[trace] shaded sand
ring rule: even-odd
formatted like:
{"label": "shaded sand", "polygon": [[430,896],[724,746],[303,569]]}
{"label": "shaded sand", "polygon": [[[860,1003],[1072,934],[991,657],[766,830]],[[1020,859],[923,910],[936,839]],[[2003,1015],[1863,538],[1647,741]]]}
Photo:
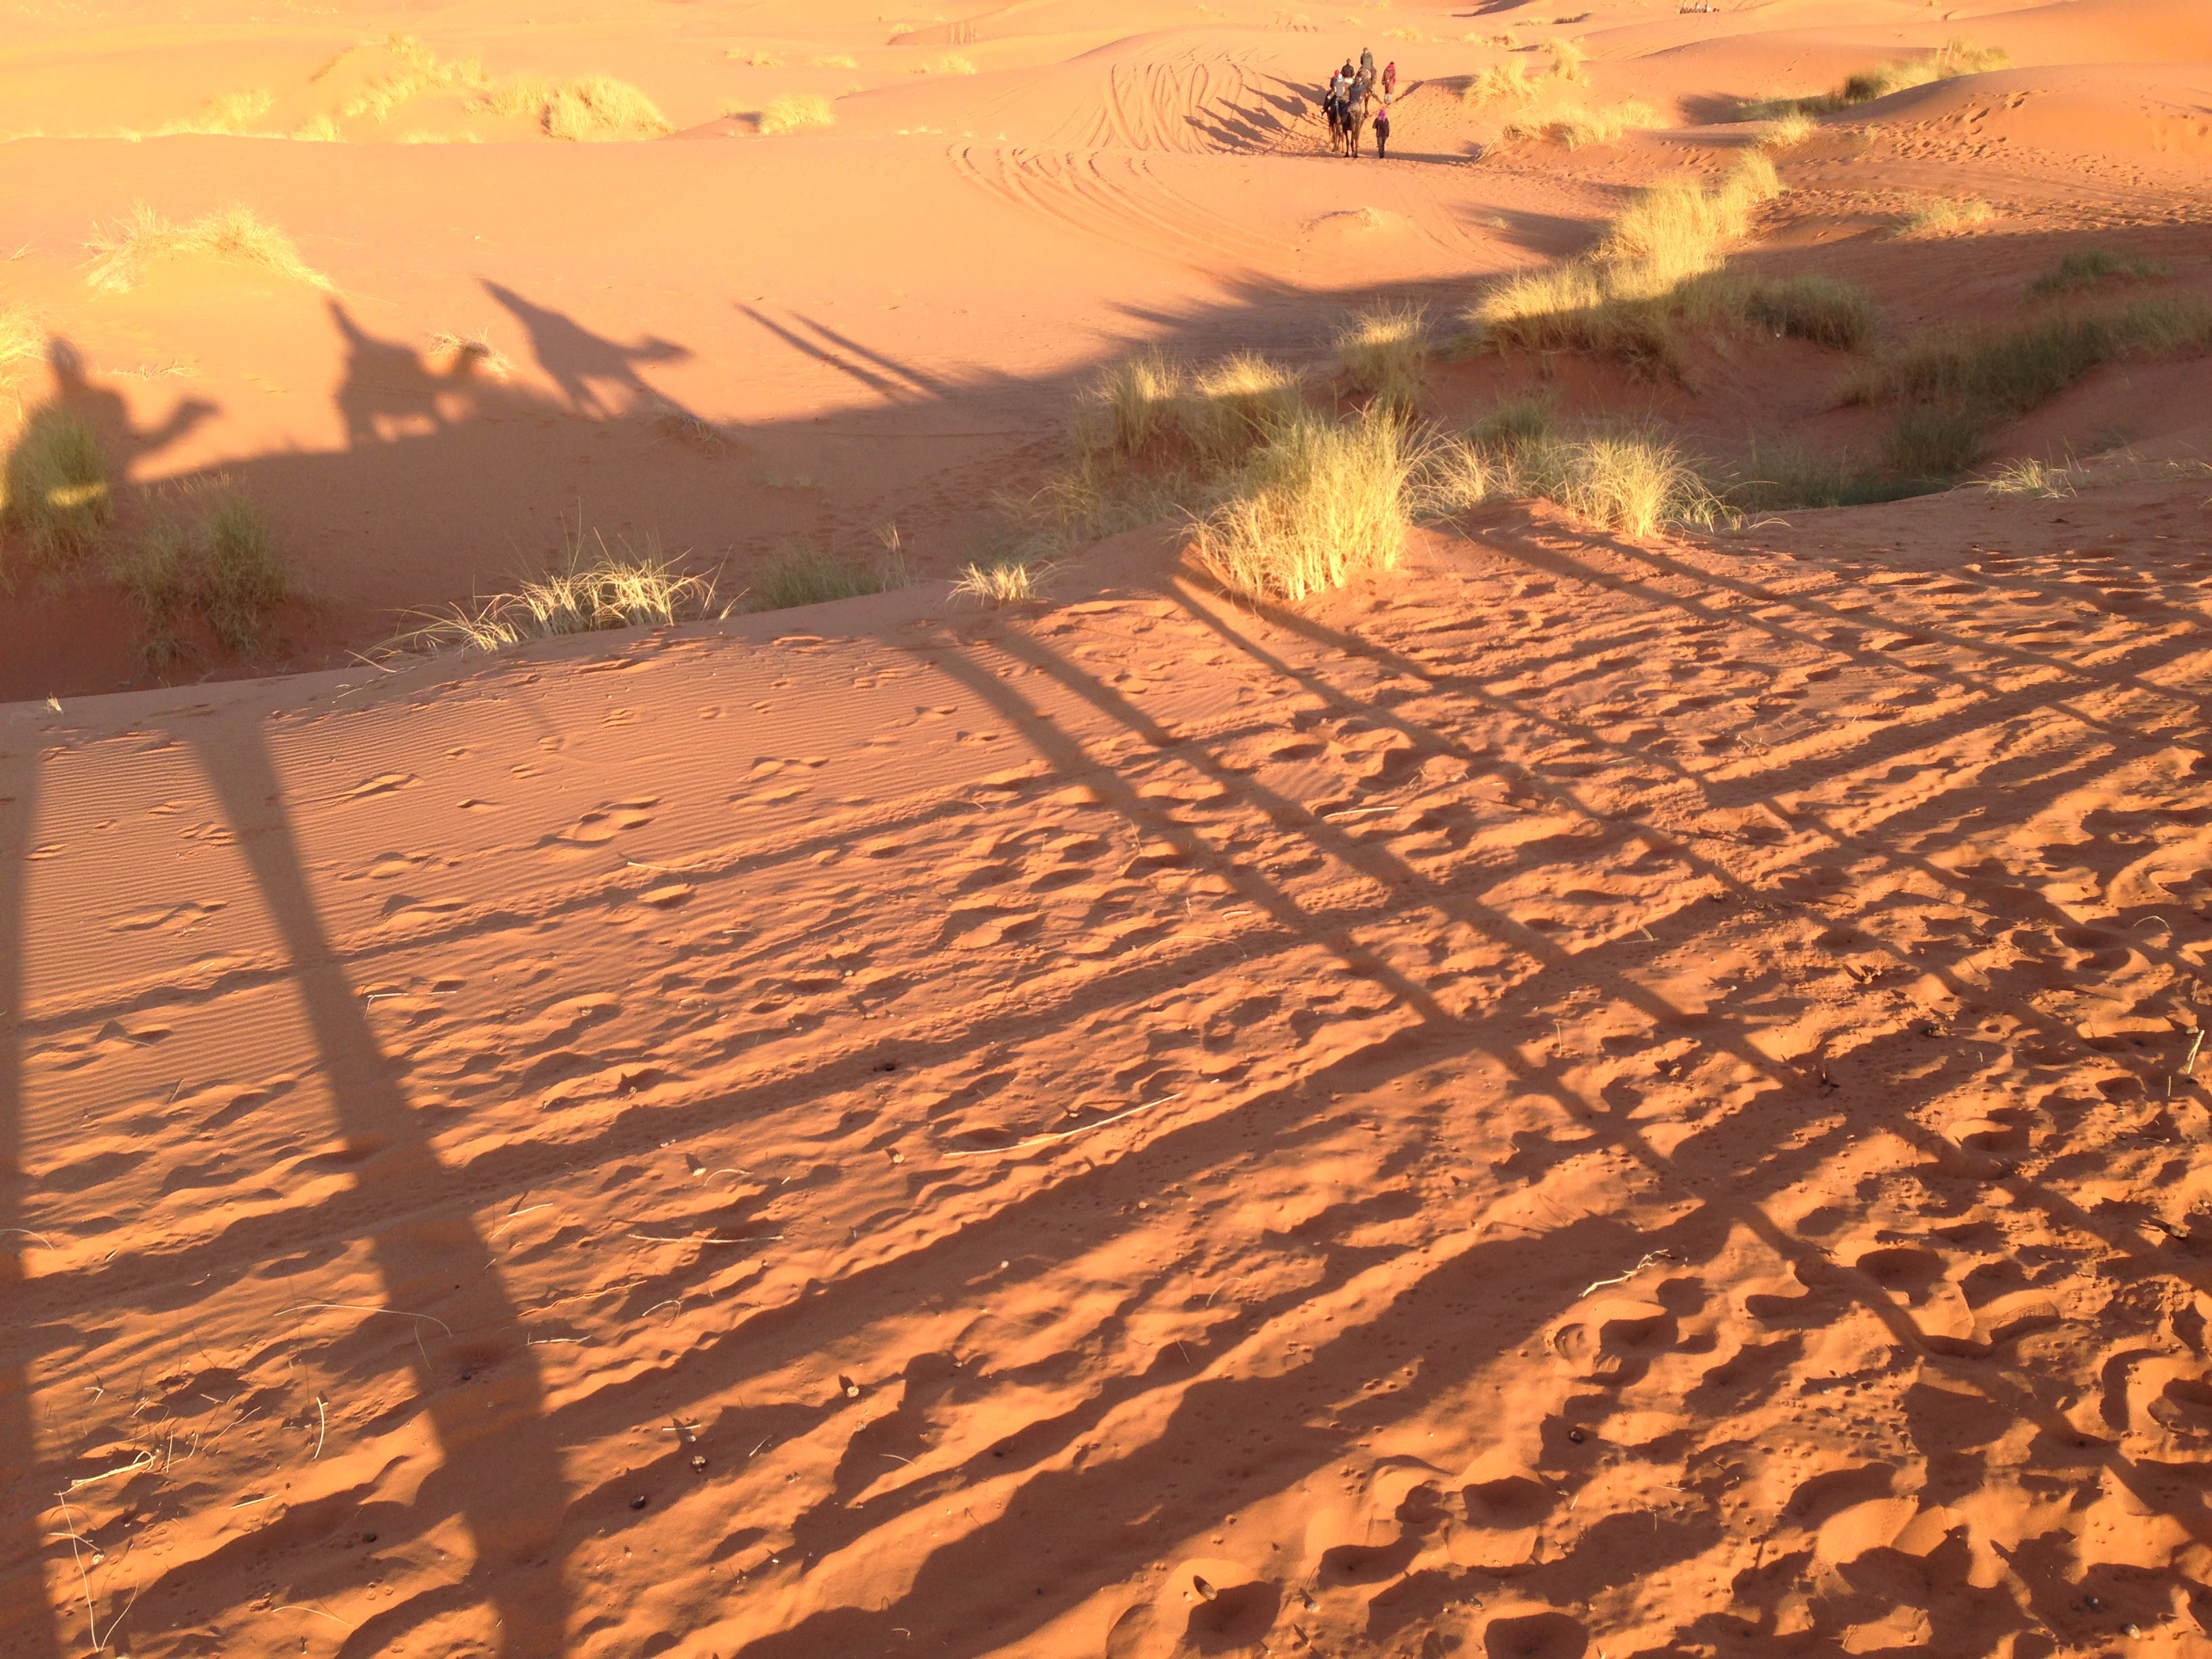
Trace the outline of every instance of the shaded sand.
{"label": "shaded sand", "polygon": [[1631,547],[1516,515],[1424,542],[1402,579],[1302,617],[1239,611],[1139,537],[1095,553],[1059,606],[1022,618],[946,611],[937,590],[490,663],[14,710],[0,730],[11,1135],[7,1626],[14,1654],[83,1651],[87,1595],[139,1652],[710,1654],[1768,1651],[2100,1652],[2130,1624],[2179,1652],[2201,1645],[2205,1091],[2190,1069],[2207,920],[2202,483],[2150,477],[2057,503],[1942,497],[1717,541]]}

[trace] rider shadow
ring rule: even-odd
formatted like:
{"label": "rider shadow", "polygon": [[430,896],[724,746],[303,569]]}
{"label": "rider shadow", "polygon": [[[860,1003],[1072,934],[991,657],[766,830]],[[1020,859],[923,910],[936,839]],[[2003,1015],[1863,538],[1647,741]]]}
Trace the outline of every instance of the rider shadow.
{"label": "rider shadow", "polygon": [[[137,465],[182,441],[219,411],[219,405],[197,397],[181,399],[160,426],[140,429],[133,422],[127,402],[118,392],[90,383],[82,356],[70,341],[56,336],[49,340],[46,355],[54,386],[52,395],[27,415],[23,428],[27,434],[43,424],[66,417],[82,421],[92,428],[117,477],[127,480]],[[22,453],[30,447],[18,442],[16,453]]]}
{"label": "rider shadow", "polygon": [[688,362],[693,354],[681,344],[650,337],[629,345],[596,334],[565,313],[534,304],[499,283],[484,281],[485,290],[524,326],[536,362],[553,380],[573,413],[602,420],[659,406],[681,415],[685,410],[643,380],[638,366]]}

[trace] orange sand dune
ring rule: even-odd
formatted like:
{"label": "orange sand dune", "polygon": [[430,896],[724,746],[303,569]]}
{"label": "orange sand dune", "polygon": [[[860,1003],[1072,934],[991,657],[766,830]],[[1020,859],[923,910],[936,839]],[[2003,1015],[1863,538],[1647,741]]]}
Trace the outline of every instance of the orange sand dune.
{"label": "orange sand dune", "polygon": [[[0,0],[0,436],[66,414],[95,435],[114,514],[97,556],[42,569],[12,520],[0,538],[0,1655],[848,1659],[881,1655],[1590,1659],[2212,1656],[2208,823],[2212,361],[2190,343],[2126,350],[2004,407],[1951,489],[1632,538],[1525,500],[1431,514],[1397,570],[1298,608],[1228,599],[1170,509],[1083,521],[1031,601],[986,609],[946,580],[1053,501],[1080,501],[1069,422],[1102,365],[1144,345],[1191,361],[1258,350],[1298,371],[1317,410],[1355,408],[1333,337],[1377,300],[1426,308],[1421,419],[1448,435],[1518,398],[1670,439],[1723,482],[1883,463],[1899,410],[1855,389],[1926,329],[2023,326],[2133,307],[2184,322],[2212,296],[2212,13],[2192,0],[1778,0],[1686,13],[1672,0],[1413,0],[1328,11],[1270,0],[1017,0],[896,16],[861,0],[307,7]],[[1959,38],[2010,64],[1818,113],[1726,259],[1729,282],[1838,278],[1864,293],[1871,336],[1856,353],[1717,310],[1659,367],[1565,349],[1456,349],[1463,313],[1501,276],[1582,254],[1644,185],[1720,177],[1777,131],[1746,102],[1813,94]],[[733,605],[723,619],[436,657],[383,648],[424,613],[541,571],[580,526],[663,550]],[[222,482],[265,518],[298,585],[259,647],[149,659],[146,617],[105,564]],[[234,204],[289,237],[297,268],[182,252],[101,285],[96,245],[139,205],[173,226]],[[1392,156],[1330,155],[1316,83],[1363,45],[1401,72]],[[792,547],[908,562],[912,585],[836,604],[750,613],[764,569]],[[1573,149],[1546,124],[1634,100],[1649,113]],[[1512,63],[1534,83],[1469,102],[1470,81]]]}

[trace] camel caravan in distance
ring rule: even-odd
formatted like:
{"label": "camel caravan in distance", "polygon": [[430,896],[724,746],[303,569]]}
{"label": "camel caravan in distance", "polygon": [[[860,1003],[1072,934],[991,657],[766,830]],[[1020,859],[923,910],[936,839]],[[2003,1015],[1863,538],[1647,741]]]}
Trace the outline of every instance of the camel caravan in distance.
{"label": "camel caravan in distance", "polygon": [[1328,80],[1323,100],[1332,153],[1355,158],[1360,155],[1363,133],[1371,123],[1375,132],[1377,157],[1385,157],[1389,133],[1389,105],[1395,90],[1396,66],[1393,61],[1378,74],[1370,49],[1362,49],[1357,69],[1349,58]]}

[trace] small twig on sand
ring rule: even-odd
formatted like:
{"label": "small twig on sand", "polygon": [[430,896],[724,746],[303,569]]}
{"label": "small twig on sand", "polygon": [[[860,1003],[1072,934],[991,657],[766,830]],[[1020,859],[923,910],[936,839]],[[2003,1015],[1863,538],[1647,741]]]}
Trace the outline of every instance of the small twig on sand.
{"label": "small twig on sand", "polygon": [[1635,1266],[1621,1275],[1595,1281],[1588,1285],[1581,1294],[1586,1297],[1596,1289],[1627,1282],[1643,1270],[1657,1263],[1675,1259],[1672,1251],[1662,1249],[1646,1254]]}
{"label": "small twig on sand", "polygon": [[325,1402],[319,1395],[316,1401],[319,1415],[319,1431],[317,1444],[310,1461],[319,1460],[326,1437],[327,1419]]}
{"label": "small twig on sand", "polygon": [[1002,1153],[1035,1146],[1066,1140],[1181,1098],[1179,1092],[1095,1121],[1072,1129],[1029,1136],[1005,1146],[955,1150],[942,1154],[947,1158],[967,1158]]}
{"label": "small twig on sand", "polygon": [[359,1627],[346,1623],[343,1619],[321,1608],[305,1604],[278,1604],[271,1611],[301,1610],[307,1611],[339,1624],[342,1627],[350,1631]]}

